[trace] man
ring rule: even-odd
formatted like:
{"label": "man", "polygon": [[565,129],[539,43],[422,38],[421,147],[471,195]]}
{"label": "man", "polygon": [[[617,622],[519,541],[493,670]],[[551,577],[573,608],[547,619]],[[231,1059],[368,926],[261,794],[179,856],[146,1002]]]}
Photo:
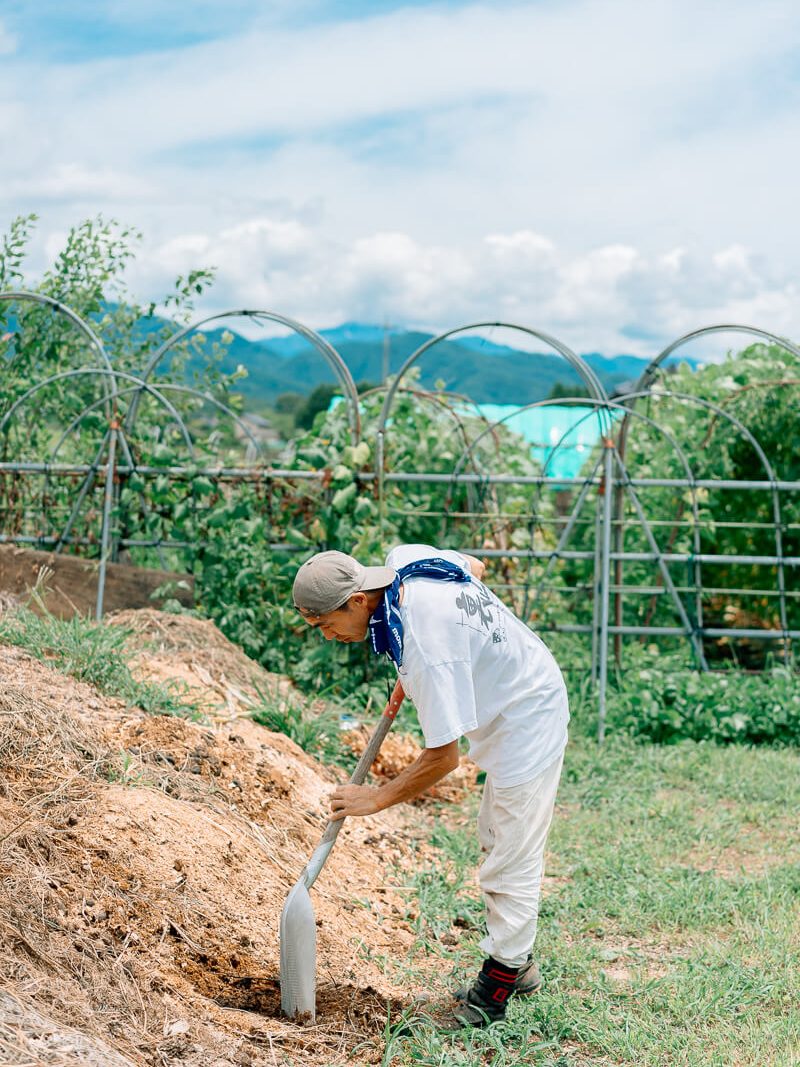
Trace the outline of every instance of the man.
{"label": "man", "polygon": [[568,702],[562,674],[546,645],[483,584],[484,565],[473,557],[424,545],[402,545],[388,554],[385,567],[366,567],[342,552],[322,552],[307,561],[298,569],[293,588],[294,603],[307,622],[329,639],[347,642],[371,639],[375,653],[386,653],[395,663],[403,689],[415,705],[426,746],[419,757],[396,777],[380,787],[341,785],[330,795],[333,819],[367,815],[418,796],[459,765],[459,738],[467,737],[471,758],[487,773],[477,827],[484,858],[478,877],[486,906],[487,937],[480,944],[487,957],[474,983],[457,993],[457,1007],[443,1022],[445,1029],[486,1025],[504,1017],[509,995],[535,992],[542,983],[531,951],[536,932],[544,850],[567,740]]}

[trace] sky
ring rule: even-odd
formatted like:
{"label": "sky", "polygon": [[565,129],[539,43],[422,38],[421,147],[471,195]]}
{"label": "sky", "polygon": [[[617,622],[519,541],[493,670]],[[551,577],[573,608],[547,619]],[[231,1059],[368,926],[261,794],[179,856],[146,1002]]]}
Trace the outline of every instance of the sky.
{"label": "sky", "polygon": [[307,0],[158,0],[69,0],[0,0],[0,232],[19,213],[41,216],[29,262],[32,278],[52,258],[70,227],[99,212],[136,228],[144,235],[127,282],[138,300],[159,299],[177,274],[196,267],[216,267],[217,282],[198,308],[203,314],[244,307],[273,310],[321,329],[347,321],[414,326],[436,331],[483,319],[517,322],[554,335],[578,352],[652,354],[684,332],[715,322],[748,323],[800,341],[800,246],[797,209],[800,166],[800,7],[795,0],[546,0],[486,3]]}

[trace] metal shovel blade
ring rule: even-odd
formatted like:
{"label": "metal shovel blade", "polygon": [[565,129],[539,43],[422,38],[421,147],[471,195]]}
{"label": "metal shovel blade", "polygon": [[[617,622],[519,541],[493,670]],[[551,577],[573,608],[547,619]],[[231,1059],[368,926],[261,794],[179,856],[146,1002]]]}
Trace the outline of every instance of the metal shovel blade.
{"label": "metal shovel blade", "polygon": [[[280,921],[280,979],[282,1012],[290,1018],[308,1015],[314,1022],[316,1007],[316,924],[309,892],[333,847],[344,820],[340,819],[329,823],[300,878],[287,895]],[[401,685],[398,681],[382,715],[350,779],[351,784],[362,784],[386,735],[390,729],[404,696]]]}
{"label": "metal shovel blade", "polygon": [[290,1018],[307,1014],[314,1022],[316,1002],[316,924],[310,896],[305,885],[305,872],[287,896],[280,921],[280,967],[281,1011]]}

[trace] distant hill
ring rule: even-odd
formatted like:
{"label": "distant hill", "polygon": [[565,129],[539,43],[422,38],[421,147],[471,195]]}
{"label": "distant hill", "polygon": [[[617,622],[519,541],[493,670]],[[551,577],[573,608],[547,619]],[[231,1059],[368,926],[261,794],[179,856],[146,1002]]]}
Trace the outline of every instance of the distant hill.
{"label": "distant hill", "polygon": [[[524,351],[472,334],[439,343],[420,358],[421,386],[432,389],[441,383],[446,390],[465,394],[477,402],[524,405],[547,398],[556,384],[567,390],[581,385],[579,376],[565,360],[553,353]],[[230,374],[241,364],[248,374],[238,385],[247,409],[256,411],[273,406],[278,396],[287,393],[309,394],[316,385],[337,380],[324,359],[306,339],[296,334],[259,340],[248,339],[227,325],[204,331],[209,343],[221,342],[224,333],[230,337],[221,369]],[[411,354],[434,335],[420,331],[348,322],[319,332],[342,356],[356,382],[379,383],[383,377],[385,345],[388,341],[388,373],[395,374]],[[609,392],[638,380],[648,361],[626,353],[609,357],[591,352],[583,356]],[[157,317],[140,322],[143,333],[159,328],[166,321]],[[168,362],[161,372],[169,373]]]}
{"label": "distant hill", "polygon": [[[480,402],[528,404],[546,398],[557,383],[567,387],[580,385],[580,377],[565,360],[551,353],[526,352],[471,336],[439,343],[419,359],[422,386],[431,389],[441,382],[447,390],[463,393]],[[238,386],[249,407],[270,406],[282,392],[308,393],[317,384],[336,380],[326,362],[306,340],[296,335],[253,342],[235,333],[222,369],[232,372],[241,363],[249,374]],[[348,323],[334,329],[320,331],[344,359],[356,382],[367,381],[377,383],[382,379],[384,356],[384,329],[376,326]],[[608,357],[593,353],[585,357],[608,390],[637,379],[648,362],[631,354]],[[388,333],[388,373],[395,374],[411,353],[432,337],[424,332],[394,329]],[[209,341],[222,339],[222,328],[208,332]]]}

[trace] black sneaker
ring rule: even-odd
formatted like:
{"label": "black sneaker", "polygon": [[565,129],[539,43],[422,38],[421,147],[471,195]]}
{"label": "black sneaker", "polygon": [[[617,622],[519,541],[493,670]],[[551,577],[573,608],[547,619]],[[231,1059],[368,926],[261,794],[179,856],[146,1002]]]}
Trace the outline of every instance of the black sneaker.
{"label": "black sneaker", "polygon": [[416,998],[405,1020],[393,1029],[393,1036],[408,1037],[415,1033],[418,1026],[434,1028],[443,1033],[453,1033],[469,1028],[483,1028],[500,1021],[505,1017],[505,1005],[500,1006],[489,1004],[470,995],[467,1002],[455,1001],[444,1005]]}
{"label": "black sneaker", "polygon": [[485,960],[481,970],[471,985],[460,990],[456,995],[456,1006],[439,1027],[443,1029],[460,1029],[467,1026],[484,1027],[501,1020],[505,1017],[507,1002],[512,993],[517,976],[517,969],[508,967],[490,957]]}
{"label": "black sneaker", "polygon": [[[542,978],[538,965],[530,953],[528,958],[516,977],[511,996],[529,996],[539,991],[542,985]],[[465,1003],[471,986],[461,986],[454,995],[459,1002]]]}
{"label": "black sneaker", "polygon": [[483,997],[475,982],[467,990],[463,1000],[457,999],[455,1006],[435,1019],[436,1027],[443,1032],[452,1032],[470,1027],[477,1028],[482,1028],[503,1020],[506,1012],[506,1003],[499,1004]]}

